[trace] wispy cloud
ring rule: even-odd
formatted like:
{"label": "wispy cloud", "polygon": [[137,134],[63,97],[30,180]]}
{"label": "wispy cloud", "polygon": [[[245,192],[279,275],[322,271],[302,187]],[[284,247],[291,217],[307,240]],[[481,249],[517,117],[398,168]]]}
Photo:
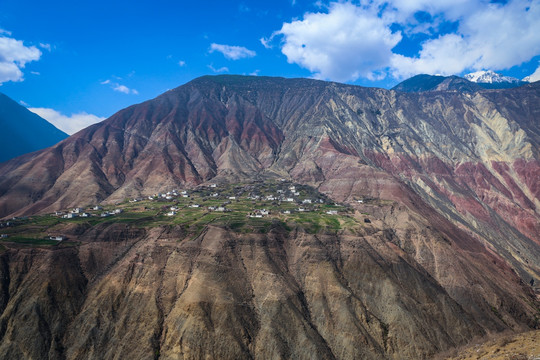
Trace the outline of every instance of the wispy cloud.
{"label": "wispy cloud", "polygon": [[182,67],[186,66],[186,62],[182,60],[181,59],[178,63],[179,66]]}
{"label": "wispy cloud", "polygon": [[[114,91],[119,92],[126,94],[134,94],[136,95],[140,93],[135,89],[130,88],[124,85],[117,82],[112,81],[109,79],[106,80],[102,81],[101,80],[100,84],[105,85],[109,85]],[[117,78],[120,79],[122,78]]]}
{"label": "wispy cloud", "polygon": [[268,38],[263,38],[265,37],[260,38],[260,41],[263,46],[267,49],[271,49],[272,47],[271,42],[273,39],[275,35],[273,34]]}
{"label": "wispy cloud", "polygon": [[229,72],[229,69],[227,67],[215,68],[210,64],[211,65],[207,65],[209,69],[211,69],[214,73],[218,73]]}
{"label": "wispy cloud", "polygon": [[104,120],[105,118],[83,112],[78,113],[67,116],[56,110],[48,108],[27,108],[48,121],[61,130],[71,135],[84,128],[96,123]]}
{"label": "wispy cloud", "polygon": [[52,50],[52,46],[50,44],[44,43],[39,43],[39,45],[41,48],[46,50],[50,52]]}
{"label": "wispy cloud", "polygon": [[40,50],[34,46],[25,46],[23,41],[12,38],[11,33],[5,30],[0,30],[0,85],[5,82],[10,81],[23,81],[23,74],[22,70],[28,62],[36,61],[39,60],[42,54]]}
{"label": "wispy cloud", "polygon": [[235,46],[227,45],[212,43],[210,49],[210,53],[217,51],[223,54],[227,58],[232,60],[236,60],[244,58],[248,58],[256,56],[256,52],[241,46]]}

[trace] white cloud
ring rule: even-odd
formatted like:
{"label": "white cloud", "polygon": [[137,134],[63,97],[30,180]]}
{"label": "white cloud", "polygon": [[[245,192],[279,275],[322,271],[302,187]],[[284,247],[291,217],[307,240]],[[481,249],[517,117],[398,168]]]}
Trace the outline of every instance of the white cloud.
{"label": "white cloud", "polygon": [[39,60],[42,54],[41,51],[34,46],[25,46],[23,42],[9,37],[12,34],[4,30],[0,31],[0,43],[0,84],[9,81],[23,81],[23,74],[22,70],[28,62]]}
{"label": "white cloud", "polygon": [[244,47],[238,46],[233,46],[220,44],[212,43],[210,49],[210,53],[217,51],[223,54],[227,58],[233,60],[237,60],[243,58],[248,58],[253,57],[257,54],[255,52]]}
{"label": "white cloud", "polygon": [[[120,92],[126,94],[134,94],[136,95],[140,93],[135,89],[128,88],[127,86],[112,81],[108,79],[107,80],[101,81],[100,84],[105,85],[110,85],[111,88],[115,91]],[[117,78],[120,79],[122,78]]]}
{"label": "white cloud", "polygon": [[422,44],[422,49],[417,57],[404,57],[396,54],[392,60],[395,77],[408,76],[422,72],[427,73],[440,73],[444,75],[458,74],[468,70],[474,71],[483,69],[500,70],[509,68],[516,65],[520,65],[540,53],[540,5],[538,1],[511,0],[504,4],[483,4],[478,1],[471,2],[481,6],[467,8],[468,12],[459,13],[455,8],[451,14],[455,16],[461,15],[457,32],[443,35],[437,38],[428,40]]}
{"label": "white cloud", "polygon": [[29,108],[29,110],[35,113],[48,121],[61,130],[70,135],[76,133],[76,132],[93,124],[104,120],[105,118],[83,112],[82,112],[68,116],[61,113],[53,109],[47,108]]}
{"label": "white cloud", "polygon": [[401,35],[391,31],[382,19],[378,17],[376,8],[367,8],[354,5],[350,3],[334,3],[330,5],[328,13],[306,13],[303,20],[297,20],[290,23],[284,23],[277,35],[283,35],[284,41],[282,51],[287,57],[289,63],[296,63],[313,72],[316,78],[329,79],[340,81],[355,80],[361,77],[374,77],[375,73],[390,64],[391,50],[401,39]]}
{"label": "white cloud", "polygon": [[[372,0],[357,5],[350,2],[334,2],[322,8],[320,12],[304,14],[303,19],[285,23],[267,39],[261,39],[261,43],[268,48],[274,37],[278,36],[282,39],[281,49],[290,63],[295,63],[311,71],[314,77],[342,81],[353,81],[360,77],[375,79],[389,75],[400,78],[420,73],[459,74],[464,72],[484,69],[501,70],[524,63],[540,53],[540,0],[509,0],[503,3],[483,0]],[[406,56],[395,52],[395,48],[403,36],[421,32],[429,38],[420,44],[420,49],[416,55]],[[446,25],[446,32],[440,33],[441,25]],[[447,26],[453,22],[455,27]]]}
{"label": "white cloud", "polygon": [[178,64],[180,67],[184,67],[186,64],[186,62],[182,60],[181,59],[178,63]]}
{"label": "white cloud", "polygon": [[207,65],[209,69],[211,69],[214,73],[218,73],[229,72],[229,69],[227,67],[215,68],[211,65]]}

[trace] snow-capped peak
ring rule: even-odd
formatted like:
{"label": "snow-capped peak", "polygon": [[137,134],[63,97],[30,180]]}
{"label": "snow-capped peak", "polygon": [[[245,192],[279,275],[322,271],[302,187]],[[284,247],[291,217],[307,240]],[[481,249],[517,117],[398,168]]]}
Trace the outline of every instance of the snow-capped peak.
{"label": "snow-capped peak", "polygon": [[465,75],[464,78],[472,82],[479,83],[491,83],[489,84],[498,83],[518,83],[521,81],[516,78],[502,75],[490,70],[485,71],[479,71],[471,73]]}

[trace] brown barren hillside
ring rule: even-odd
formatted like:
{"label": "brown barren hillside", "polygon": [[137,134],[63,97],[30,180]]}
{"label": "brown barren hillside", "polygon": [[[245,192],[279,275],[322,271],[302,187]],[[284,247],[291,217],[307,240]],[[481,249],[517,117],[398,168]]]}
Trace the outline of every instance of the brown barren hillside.
{"label": "brown barren hillside", "polygon": [[[202,77],[146,102],[129,107],[47,149],[0,164],[0,217],[41,214],[100,203],[106,206],[177,189],[192,192],[214,183],[218,192],[284,183],[307,186],[329,203],[337,202],[348,212],[333,223],[319,207],[319,221],[298,212],[308,198],[293,197],[293,220],[280,213],[287,197],[275,189],[269,194],[282,200],[252,200],[248,192],[221,199],[237,209],[219,216],[210,211],[211,196],[176,200],[166,206],[182,205],[177,223],[164,217],[165,205],[139,224],[128,217],[123,220],[73,220],[76,227],[32,217],[18,236],[23,243],[30,237],[59,231],[70,236],[71,245],[29,247],[11,241],[0,257],[1,283],[0,351],[11,356],[93,358],[100,354],[136,358],[374,358],[424,358],[468,343],[471,339],[505,331],[521,332],[539,327],[540,241],[540,82],[505,90],[460,91],[452,88],[416,93],[360,87],[305,79],[229,76]],[[277,211],[255,232],[245,220],[252,211],[272,206]],[[202,205],[204,211],[190,217],[191,205]]]}

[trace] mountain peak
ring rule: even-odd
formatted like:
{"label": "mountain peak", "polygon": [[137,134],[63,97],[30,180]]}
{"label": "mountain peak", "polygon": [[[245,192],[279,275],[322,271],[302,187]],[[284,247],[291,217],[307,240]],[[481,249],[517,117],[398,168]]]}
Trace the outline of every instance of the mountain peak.
{"label": "mountain peak", "polygon": [[474,72],[464,75],[464,78],[472,82],[479,83],[485,83],[490,84],[503,83],[518,84],[522,82],[519,79],[512,77],[502,75],[491,70],[484,70],[480,71]]}

